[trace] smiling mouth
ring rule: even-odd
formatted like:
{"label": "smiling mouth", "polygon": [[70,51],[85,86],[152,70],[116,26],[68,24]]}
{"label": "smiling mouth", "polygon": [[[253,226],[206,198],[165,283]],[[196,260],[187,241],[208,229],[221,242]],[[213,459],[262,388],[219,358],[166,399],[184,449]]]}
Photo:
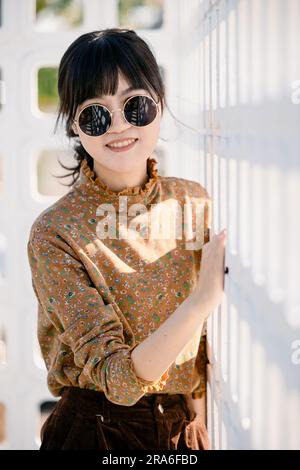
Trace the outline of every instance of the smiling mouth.
{"label": "smiling mouth", "polygon": [[118,152],[129,150],[134,147],[134,146],[138,140],[138,138],[134,140],[134,141],[127,145],[123,146],[112,146],[106,145],[111,151]]}

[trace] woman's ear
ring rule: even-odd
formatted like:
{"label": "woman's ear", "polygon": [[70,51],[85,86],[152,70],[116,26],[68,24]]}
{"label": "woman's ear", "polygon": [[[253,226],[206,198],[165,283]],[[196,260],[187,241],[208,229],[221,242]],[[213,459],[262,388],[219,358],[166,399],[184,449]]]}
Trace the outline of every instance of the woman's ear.
{"label": "woman's ear", "polygon": [[77,135],[78,135],[77,127],[75,123],[73,123],[71,127],[72,127],[73,132]]}

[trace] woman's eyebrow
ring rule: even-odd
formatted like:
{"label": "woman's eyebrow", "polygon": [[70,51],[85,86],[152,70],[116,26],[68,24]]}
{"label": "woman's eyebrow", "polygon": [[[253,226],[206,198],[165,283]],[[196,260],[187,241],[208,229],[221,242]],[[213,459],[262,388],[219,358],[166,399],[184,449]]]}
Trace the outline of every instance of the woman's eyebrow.
{"label": "woman's eyebrow", "polygon": [[122,91],[124,92],[121,93],[121,97],[122,96],[131,91],[136,90],[141,90],[146,91],[145,89],[141,88],[137,88],[133,86],[130,86],[130,87]]}
{"label": "woman's eyebrow", "polygon": [[[147,90],[142,88],[137,88],[133,86],[130,86],[130,87],[122,91],[119,95],[119,96],[123,96],[132,91],[143,91],[147,92]],[[104,99],[103,97],[99,97],[97,98],[93,98],[96,99]]]}
{"label": "woman's eyebrow", "polygon": [[[138,91],[143,91],[148,93],[149,92],[145,89],[141,88],[137,88],[133,86],[130,87],[124,90],[120,93],[120,96],[123,96],[130,92],[135,90]],[[87,103],[87,101],[93,101],[102,100],[105,98],[101,97],[96,97],[86,100],[79,108],[80,111]]]}

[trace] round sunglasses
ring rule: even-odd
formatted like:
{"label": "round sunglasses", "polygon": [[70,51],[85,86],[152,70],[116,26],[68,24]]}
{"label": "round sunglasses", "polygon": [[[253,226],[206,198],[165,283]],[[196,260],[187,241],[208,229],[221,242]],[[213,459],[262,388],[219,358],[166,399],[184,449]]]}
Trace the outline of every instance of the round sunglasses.
{"label": "round sunglasses", "polygon": [[155,102],[155,100],[145,95],[134,95],[127,99],[124,104],[122,110],[121,108],[111,111],[103,105],[96,103],[90,104],[84,107],[80,112],[77,119],[72,122],[77,123],[82,132],[89,136],[95,137],[104,135],[108,131],[112,124],[112,114],[116,111],[121,110],[124,118],[128,123],[135,127],[144,127],[152,123],[156,117],[158,110],[157,110],[159,102]]}

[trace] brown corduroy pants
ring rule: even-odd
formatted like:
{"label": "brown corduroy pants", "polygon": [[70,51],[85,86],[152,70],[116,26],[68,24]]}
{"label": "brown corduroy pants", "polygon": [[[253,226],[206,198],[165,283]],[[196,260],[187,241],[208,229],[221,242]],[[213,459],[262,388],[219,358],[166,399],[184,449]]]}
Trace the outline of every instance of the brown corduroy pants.
{"label": "brown corduroy pants", "polygon": [[76,387],[66,387],[51,413],[46,420],[41,430],[41,443],[40,450],[117,450],[122,449],[167,450],[171,449],[210,450],[209,440],[207,430],[199,415],[190,412],[184,394],[152,394],[144,395],[134,406],[125,406],[112,403],[106,398],[105,393]]}

